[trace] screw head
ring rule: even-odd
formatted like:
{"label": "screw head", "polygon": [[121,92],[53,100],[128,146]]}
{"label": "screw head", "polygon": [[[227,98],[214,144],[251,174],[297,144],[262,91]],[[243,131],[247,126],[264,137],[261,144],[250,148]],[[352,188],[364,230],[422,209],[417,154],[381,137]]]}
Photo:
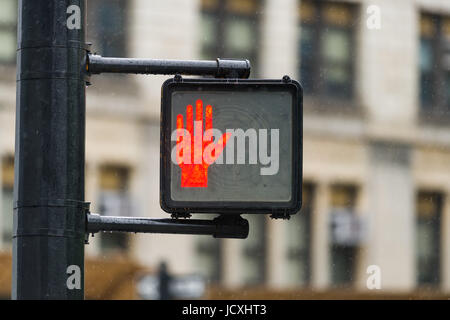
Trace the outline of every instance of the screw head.
{"label": "screw head", "polygon": [[284,75],[282,79],[283,81],[283,82],[287,83],[291,81],[291,79],[288,75]]}

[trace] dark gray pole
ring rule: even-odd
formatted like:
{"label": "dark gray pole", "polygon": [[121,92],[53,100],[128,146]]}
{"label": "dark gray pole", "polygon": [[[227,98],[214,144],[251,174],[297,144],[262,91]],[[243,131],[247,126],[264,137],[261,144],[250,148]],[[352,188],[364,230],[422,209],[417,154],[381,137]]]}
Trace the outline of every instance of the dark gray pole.
{"label": "dark gray pole", "polygon": [[[12,299],[84,299],[84,246],[85,224],[84,184],[85,144],[85,69],[86,65],[85,34],[85,0],[19,0],[17,71],[16,143],[15,158],[14,215]],[[67,24],[69,18],[70,29]]]}

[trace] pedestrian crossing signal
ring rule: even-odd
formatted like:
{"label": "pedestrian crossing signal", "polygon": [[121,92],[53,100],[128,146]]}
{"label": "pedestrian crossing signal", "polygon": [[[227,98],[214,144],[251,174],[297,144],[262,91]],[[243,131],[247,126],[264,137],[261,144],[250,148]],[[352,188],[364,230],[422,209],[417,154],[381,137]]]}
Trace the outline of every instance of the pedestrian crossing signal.
{"label": "pedestrian crossing signal", "polygon": [[165,82],[162,89],[161,128],[161,165],[160,194],[161,206],[166,212],[184,215],[192,213],[265,213],[277,216],[288,216],[297,212],[301,205],[302,157],[302,89],[298,82],[286,78],[283,80],[171,79]]}

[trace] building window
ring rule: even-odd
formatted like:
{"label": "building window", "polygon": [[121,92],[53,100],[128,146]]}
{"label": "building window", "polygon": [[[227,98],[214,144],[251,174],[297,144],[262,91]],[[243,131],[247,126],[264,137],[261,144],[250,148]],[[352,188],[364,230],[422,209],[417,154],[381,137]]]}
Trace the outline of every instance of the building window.
{"label": "building window", "polygon": [[438,115],[445,114],[450,117],[450,17],[445,17],[426,14],[421,15],[420,62],[420,97],[423,112]]}
{"label": "building window", "polygon": [[300,5],[300,77],[305,94],[340,98],[348,100],[354,97],[354,75],[355,47],[354,43],[355,5],[342,3],[319,1],[301,0]]}
{"label": "building window", "polygon": [[249,221],[250,229],[248,238],[243,243],[242,253],[243,269],[243,284],[251,286],[264,284],[266,277],[266,220],[264,215],[249,215],[245,218]]}
{"label": "building window", "polygon": [[127,57],[127,44],[128,18],[127,14],[130,1],[126,0],[89,0],[87,4],[88,10],[88,18],[87,22],[88,26],[88,39],[93,42],[93,50],[106,57]]}
{"label": "building window", "polygon": [[244,59],[249,59],[252,65],[252,74],[257,70],[258,36],[258,28],[260,0],[201,0],[202,7],[200,25],[201,53],[203,59],[229,58]]}
{"label": "building window", "polygon": [[[100,168],[100,197],[99,202],[100,214],[110,216],[132,216],[132,211],[129,193],[128,189],[129,187],[130,170],[125,167],[108,165]],[[129,246],[129,238],[127,233],[102,233],[101,238],[101,248],[105,251],[126,251]]]}
{"label": "building window", "polygon": [[222,256],[223,240],[209,237],[199,237],[196,241],[196,262],[200,271],[205,278],[211,283],[219,283],[222,279]]}
{"label": "building window", "polygon": [[353,232],[356,228],[348,227],[354,225],[356,197],[357,197],[357,190],[355,186],[341,185],[336,185],[331,187],[331,212],[330,216],[331,224],[331,257],[331,283],[335,286],[350,286],[354,282],[357,248],[354,238]]}
{"label": "building window", "polygon": [[0,4],[0,63],[7,64],[11,64],[15,62],[16,58],[16,51],[17,45],[16,40],[17,28],[17,0],[2,0]]}
{"label": "building window", "polygon": [[287,230],[287,276],[291,285],[307,285],[310,281],[311,253],[311,217],[312,209],[313,187],[311,184],[304,184],[302,192],[302,207],[301,211],[292,217],[286,226]]}
{"label": "building window", "polygon": [[2,159],[2,195],[1,199],[2,205],[2,219],[1,223],[2,227],[2,239],[4,244],[11,244],[12,240],[13,222],[13,195],[14,173],[14,161],[13,157],[6,157]]}
{"label": "building window", "polygon": [[442,195],[438,193],[426,192],[419,192],[417,199],[417,229],[416,238],[417,254],[416,258],[417,268],[417,281],[419,285],[438,285],[440,281],[440,256],[441,248],[440,244],[441,228],[441,215],[443,202]]}

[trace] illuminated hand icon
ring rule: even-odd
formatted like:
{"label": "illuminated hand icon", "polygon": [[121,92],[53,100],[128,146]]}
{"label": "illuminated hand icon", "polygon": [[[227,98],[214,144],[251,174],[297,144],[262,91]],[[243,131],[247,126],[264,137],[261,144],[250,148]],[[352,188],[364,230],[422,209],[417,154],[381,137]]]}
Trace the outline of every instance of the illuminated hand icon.
{"label": "illuminated hand icon", "polygon": [[208,187],[208,167],[219,157],[232,133],[224,133],[215,144],[213,140],[212,106],[207,104],[205,114],[205,128],[203,128],[203,104],[202,100],[196,100],[196,111],[195,120],[194,122],[193,105],[188,105],[186,109],[186,129],[182,128],[184,123],[182,114],[178,114],[176,122],[177,130],[177,144],[176,148],[177,162],[181,169],[181,187]]}

